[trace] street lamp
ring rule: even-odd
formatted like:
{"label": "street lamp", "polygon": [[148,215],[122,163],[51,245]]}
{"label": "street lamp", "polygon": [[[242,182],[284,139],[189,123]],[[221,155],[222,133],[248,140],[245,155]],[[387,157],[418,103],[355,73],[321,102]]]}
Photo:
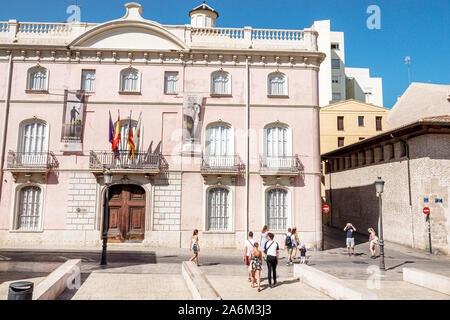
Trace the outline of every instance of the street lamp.
{"label": "street lamp", "polygon": [[380,269],[384,271],[385,271],[384,250],[383,230],[382,217],[382,199],[381,195],[383,192],[385,182],[380,178],[382,177],[378,177],[378,178],[375,182],[376,193],[378,198],[379,198],[379,210],[380,228],[379,232],[380,246],[380,258],[381,256]]}
{"label": "street lamp", "polygon": [[104,178],[104,182],[106,186],[105,206],[103,222],[103,244],[101,261],[100,265],[102,266],[106,266],[107,264],[106,253],[107,255],[107,240],[108,236],[109,218],[109,186],[111,185],[113,178],[113,172],[109,169],[108,169],[103,173]]}

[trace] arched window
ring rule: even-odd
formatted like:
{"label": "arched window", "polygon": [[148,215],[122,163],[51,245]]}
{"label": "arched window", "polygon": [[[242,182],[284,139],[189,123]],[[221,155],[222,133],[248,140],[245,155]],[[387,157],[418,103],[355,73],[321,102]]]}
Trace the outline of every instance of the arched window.
{"label": "arched window", "polygon": [[130,93],[139,93],[140,91],[140,73],[137,69],[130,68],[123,70],[121,73],[121,81],[120,90],[121,92]]}
{"label": "arched window", "polygon": [[33,164],[40,165],[46,164],[47,159],[48,143],[48,129],[46,123],[42,121],[38,120],[31,120],[29,121],[25,121],[21,124],[20,128],[19,137],[19,145],[18,149],[20,159],[20,163],[23,165],[27,164],[31,165]]}
{"label": "arched window", "polygon": [[290,156],[291,150],[290,139],[289,128],[284,126],[271,126],[265,129],[265,133],[266,131],[265,138],[265,149],[267,157],[283,157]]}
{"label": "arched window", "polygon": [[229,213],[229,190],[222,188],[213,188],[208,191],[207,223],[207,229],[211,231],[226,231],[230,230],[231,226],[231,221]]}
{"label": "arched window", "polygon": [[268,80],[268,94],[274,96],[283,96],[287,95],[287,79],[285,75],[281,73],[273,73],[269,75]]}
{"label": "arched window", "polygon": [[28,79],[27,90],[36,91],[43,91],[48,90],[48,70],[42,67],[33,67],[28,70]]}
{"label": "arched window", "polygon": [[17,217],[17,230],[36,230],[40,229],[41,217],[40,218],[41,198],[41,188],[34,186],[29,186],[22,188],[19,192],[19,199]]}
{"label": "arched window", "polygon": [[266,213],[267,225],[269,230],[276,231],[285,231],[288,226],[288,192],[283,189],[272,189],[267,192],[266,201]]}
{"label": "arched window", "polygon": [[232,128],[227,125],[223,124],[224,125],[216,125],[211,127],[207,129],[206,148],[207,161],[210,166],[228,167],[234,165],[234,140],[232,132]]}
{"label": "arched window", "polygon": [[212,94],[223,95],[227,95],[231,94],[231,84],[230,77],[229,73],[223,71],[219,71],[212,74],[212,81],[211,90]]}
{"label": "arched window", "polygon": [[[121,137],[119,145],[119,150],[128,152],[130,148],[129,147],[128,140],[130,129],[130,122],[129,117],[128,119],[124,119],[120,121],[120,129]],[[140,151],[141,146],[142,134],[142,123],[140,128],[140,134],[141,138],[139,140],[138,133],[138,122],[135,120],[131,120],[131,128],[133,135],[135,143],[136,151]],[[115,128],[115,123],[114,126]]]}

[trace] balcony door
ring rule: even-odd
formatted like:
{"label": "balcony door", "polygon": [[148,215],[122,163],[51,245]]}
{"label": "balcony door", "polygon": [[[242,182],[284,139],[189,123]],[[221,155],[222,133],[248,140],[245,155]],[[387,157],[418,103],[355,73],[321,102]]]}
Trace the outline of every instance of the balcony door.
{"label": "balcony door", "polygon": [[287,167],[291,166],[291,162],[287,157],[291,156],[291,149],[289,133],[289,129],[287,127],[277,126],[266,128],[265,141],[265,151],[266,163],[267,167],[272,168],[280,168]]}
{"label": "balcony door", "polygon": [[234,143],[232,134],[232,130],[229,126],[221,125],[209,128],[207,134],[208,136],[206,149],[207,159],[209,166],[214,167],[230,167],[234,165]]}
{"label": "balcony door", "polygon": [[21,129],[21,133],[19,151],[19,157],[21,165],[40,166],[46,165],[47,161],[48,135],[47,130],[47,126],[44,122],[38,121],[34,121],[32,122],[28,122],[22,125]]}
{"label": "balcony door", "polygon": [[109,193],[109,223],[108,238],[110,242],[140,241],[144,240],[145,232],[146,191],[141,187],[134,185],[117,185],[111,187]]}

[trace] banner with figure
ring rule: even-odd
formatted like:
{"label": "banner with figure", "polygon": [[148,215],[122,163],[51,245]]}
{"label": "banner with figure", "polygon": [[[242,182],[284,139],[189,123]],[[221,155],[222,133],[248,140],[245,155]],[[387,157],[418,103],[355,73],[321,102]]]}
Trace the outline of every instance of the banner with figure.
{"label": "banner with figure", "polygon": [[61,151],[66,152],[82,152],[83,128],[85,101],[85,95],[84,91],[73,91],[65,90],[64,102],[63,119],[61,141]]}
{"label": "banner with figure", "polygon": [[203,95],[195,94],[187,94],[184,99],[183,114],[183,144],[201,144],[201,131],[202,127],[201,118],[201,111],[203,104]]}

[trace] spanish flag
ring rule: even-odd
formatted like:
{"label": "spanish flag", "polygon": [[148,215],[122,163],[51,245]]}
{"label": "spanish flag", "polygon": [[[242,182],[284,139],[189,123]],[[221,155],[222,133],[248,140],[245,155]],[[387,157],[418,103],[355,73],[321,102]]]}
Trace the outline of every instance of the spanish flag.
{"label": "spanish flag", "polygon": [[119,113],[117,122],[114,130],[112,146],[112,150],[114,153],[115,158],[116,160],[119,156],[119,152],[118,148],[120,141],[121,137],[120,128],[120,113]]}
{"label": "spanish flag", "polygon": [[129,153],[128,157],[131,161],[134,158],[135,154],[135,147],[134,138],[133,129],[131,121],[131,117],[130,115],[130,120],[128,130],[129,128],[128,139],[129,149]]}

